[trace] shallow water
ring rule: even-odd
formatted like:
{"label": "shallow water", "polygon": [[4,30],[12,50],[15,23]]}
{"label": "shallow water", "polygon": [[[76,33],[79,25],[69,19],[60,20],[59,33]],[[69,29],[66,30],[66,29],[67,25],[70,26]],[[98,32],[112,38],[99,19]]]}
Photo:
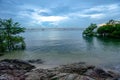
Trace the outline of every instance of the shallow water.
{"label": "shallow water", "polygon": [[22,34],[25,38],[25,41],[27,45],[27,49],[23,51],[16,51],[9,53],[5,54],[4,56],[0,57],[0,59],[10,58],[11,59],[15,58],[16,59],[21,59],[25,60],[30,59],[39,59],[39,58],[44,60],[46,62],[43,64],[53,66],[58,65],[70,63],[77,62],[86,62],[90,64],[99,65],[106,65],[104,66],[110,65],[114,66],[115,65],[119,65],[120,61],[120,40],[103,38],[99,38],[93,37],[95,38],[90,38],[82,37],[82,31],[80,30],[65,30],[61,31],[57,30],[49,30],[41,31],[37,30],[39,31],[27,31],[26,33]]}

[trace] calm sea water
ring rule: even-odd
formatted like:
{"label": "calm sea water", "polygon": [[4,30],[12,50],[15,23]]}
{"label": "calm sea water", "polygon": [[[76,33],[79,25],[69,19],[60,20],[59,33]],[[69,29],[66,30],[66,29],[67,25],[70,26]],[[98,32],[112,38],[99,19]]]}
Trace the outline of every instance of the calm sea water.
{"label": "calm sea water", "polygon": [[120,40],[116,40],[103,38],[102,39],[94,37],[95,38],[90,38],[82,37],[82,31],[80,30],[65,30],[61,31],[57,30],[46,30],[44,31],[27,31],[26,33],[22,34],[25,38],[25,40],[27,45],[27,49],[23,51],[16,51],[9,53],[5,54],[4,56],[0,57],[0,59],[10,58],[11,59],[21,59],[25,60],[30,59],[41,59],[45,61],[45,63],[43,64],[51,65],[51,66],[64,64],[76,62],[86,62],[90,64],[99,65],[110,65],[115,66],[113,65],[118,65],[117,67],[119,66],[120,62]]}

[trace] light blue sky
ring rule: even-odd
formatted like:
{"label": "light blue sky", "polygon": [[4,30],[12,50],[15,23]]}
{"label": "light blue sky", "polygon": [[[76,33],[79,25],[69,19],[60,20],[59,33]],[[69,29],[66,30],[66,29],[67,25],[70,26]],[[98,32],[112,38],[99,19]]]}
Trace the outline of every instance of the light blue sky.
{"label": "light blue sky", "polygon": [[0,18],[13,18],[15,22],[16,21],[20,22],[23,26],[28,28],[31,27],[35,28],[40,27],[77,27],[87,27],[90,23],[94,23],[101,24],[108,21],[108,20],[112,19],[119,20],[120,18],[120,0],[0,0]]}

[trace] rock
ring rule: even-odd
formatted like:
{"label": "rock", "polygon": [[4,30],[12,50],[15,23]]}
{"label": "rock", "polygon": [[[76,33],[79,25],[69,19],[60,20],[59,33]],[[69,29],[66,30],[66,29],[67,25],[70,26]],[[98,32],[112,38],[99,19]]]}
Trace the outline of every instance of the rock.
{"label": "rock", "polygon": [[92,70],[88,70],[84,75],[91,77],[97,80],[118,80],[119,77],[120,79],[120,75],[118,75],[118,74],[111,71],[109,72],[104,70],[100,68],[96,68]]}
{"label": "rock", "polygon": [[119,76],[115,73],[109,71],[109,72],[104,70],[91,65],[87,65],[84,63],[75,63],[73,64],[63,65],[56,68],[50,69],[39,69],[33,70],[27,74],[26,75],[26,80],[119,80],[119,78],[120,76]]}
{"label": "rock", "polygon": [[0,63],[0,80],[24,80],[25,77],[24,74],[30,71],[34,68],[36,68],[34,66],[24,61],[15,59],[4,59],[6,60],[1,60]]}
{"label": "rock", "polygon": [[68,80],[74,80],[80,75],[74,74],[70,74],[65,78]]}
{"label": "rock", "polygon": [[66,76],[70,75],[67,73],[58,73],[60,74],[56,74],[53,78],[52,76],[51,80],[55,80],[62,79],[62,80],[66,78]]}
{"label": "rock", "polygon": [[40,59],[37,59],[33,60],[27,60],[27,62],[32,63],[43,64],[41,63],[45,62]]}
{"label": "rock", "polygon": [[3,56],[4,54],[5,53],[0,53],[0,56]]}
{"label": "rock", "polygon": [[96,80],[92,78],[91,78],[88,76],[80,76],[79,79],[75,79],[78,80]]}
{"label": "rock", "polygon": [[0,80],[14,80],[14,77],[7,74],[3,74],[5,75],[0,75]]}
{"label": "rock", "polygon": [[59,74],[57,72],[45,69],[38,69],[34,70],[24,75],[26,76],[26,80],[50,80],[50,78],[56,75],[57,74]]}
{"label": "rock", "polygon": [[113,77],[111,75],[104,70],[99,68],[97,68],[93,71],[95,72],[95,76],[97,76],[102,78]]}
{"label": "rock", "polygon": [[106,72],[114,78],[118,80],[120,80],[120,73],[111,71],[108,71]]}
{"label": "rock", "polygon": [[58,68],[58,69],[60,72],[71,73],[83,74],[84,73],[89,69],[94,69],[95,66],[91,66],[87,65],[84,63],[75,63],[73,64],[64,65],[59,67]]}
{"label": "rock", "polygon": [[25,61],[15,59],[9,60],[11,59],[6,59],[1,61],[0,62],[0,80],[120,80],[120,74],[112,71],[107,71],[101,68],[98,68],[94,66],[85,64],[86,63],[76,63],[65,65],[60,66],[55,68],[49,69],[37,69],[37,68],[33,70],[34,66]]}
{"label": "rock", "polygon": [[0,63],[0,70],[4,69],[2,70],[6,69],[4,70],[9,69],[13,69],[14,70],[15,69],[22,70],[20,69],[24,70],[28,70],[28,71],[36,67],[34,67],[34,66],[24,61],[16,59],[3,59],[5,60],[1,60]]}
{"label": "rock", "polygon": [[90,69],[91,70],[88,70],[83,74],[87,76],[91,76],[92,73],[94,73],[94,70]]}

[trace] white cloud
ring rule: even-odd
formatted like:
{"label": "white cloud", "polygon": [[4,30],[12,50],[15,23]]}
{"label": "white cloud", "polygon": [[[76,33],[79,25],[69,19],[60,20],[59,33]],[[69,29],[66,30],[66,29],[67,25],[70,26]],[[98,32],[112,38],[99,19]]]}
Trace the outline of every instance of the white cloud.
{"label": "white cloud", "polygon": [[[118,14],[118,11],[120,7],[118,4],[109,4],[111,5],[106,5],[96,6],[86,9],[85,9],[81,11],[70,13],[69,16],[74,17],[80,17],[85,18],[96,19],[100,19],[104,18],[109,15],[109,14],[114,15]],[[114,12],[114,13],[113,14],[113,12]]]}
{"label": "white cloud", "polygon": [[38,13],[45,12],[47,13],[51,11],[47,9],[34,9],[34,11]]}
{"label": "white cloud", "polygon": [[100,19],[106,16],[105,15],[104,13],[96,13],[90,14],[79,12],[75,12],[77,13],[73,13],[69,14],[69,16],[74,17],[87,18],[96,19]]}
{"label": "white cloud", "polygon": [[[30,19],[33,20],[28,23],[33,24],[42,24],[42,22],[47,22],[51,24],[56,25],[60,22],[65,20],[69,18],[66,16],[55,16],[53,15],[49,16],[45,16],[41,15],[42,12],[49,13],[47,14],[51,13],[51,10],[47,9],[44,9],[31,6],[24,6],[22,8],[24,7],[24,10],[20,12],[19,11],[19,15],[21,18],[25,18],[25,17]],[[28,9],[32,10],[34,11],[29,12],[31,11],[27,11],[27,9],[30,10]]]}
{"label": "white cloud", "polygon": [[25,10],[29,9],[34,11],[38,13],[45,12],[50,12],[50,10],[45,8],[43,10],[43,8],[31,5],[24,5],[19,7],[23,10]]}
{"label": "white cloud", "polygon": [[[27,6],[28,7],[24,6],[24,10],[19,13],[19,14],[21,17],[30,19],[29,22],[29,24],[33,24],[33,25],[35,24],[44,25],[41,23],[46,22],[50,25],[56,25],[54,26],[61,24],[61,23],[66,21],[73,20],[73,18],[76,19],[74,18],[78,18],[77,20],[82,18],[83,19],[92,19],[90,20],[94,19],[92,20],[102,19],[112,16],[119,15],[119,10],[120,6],[117,4],[109,4],[111,5],[106,5],[94,6],[89,8],[83,9],[80,11],[77,10],[77,11],[70,13],[69,12],[64,14],[65,15],[57,15],[57,16],[53,14],[54,12],[49,9],[47,9],[35,7],[31,6],[33,7]],[[50,15],[45,16],[40,13],[52,14]],[[32,10],[34,11],[29,11],[29,9]],[[28,8],[28,12],[27,10]]]}
{"label": "white cloud", "polygon": [[119,5],[117,4],[112,4],[108,5],[105,5],[97,6],[84,10],[84,12],[87,12],[98,11],[98,12],[107,11],[119,9]]}
{"label": "white cloud", "polygon": [[105,14],[99,13],[97,14],[81,14],[78,16],[83,17],[90,17],[92,19],[99,19],[105,16],[103,15]]}
{"label": "white cloud", "polygon": [[65,16],[42,16],[36,13],[34,13],[31,15],[31,19],[32,17],[33,19],[38,21],[41,22],[57,22],[67,19],[67,17]]}

